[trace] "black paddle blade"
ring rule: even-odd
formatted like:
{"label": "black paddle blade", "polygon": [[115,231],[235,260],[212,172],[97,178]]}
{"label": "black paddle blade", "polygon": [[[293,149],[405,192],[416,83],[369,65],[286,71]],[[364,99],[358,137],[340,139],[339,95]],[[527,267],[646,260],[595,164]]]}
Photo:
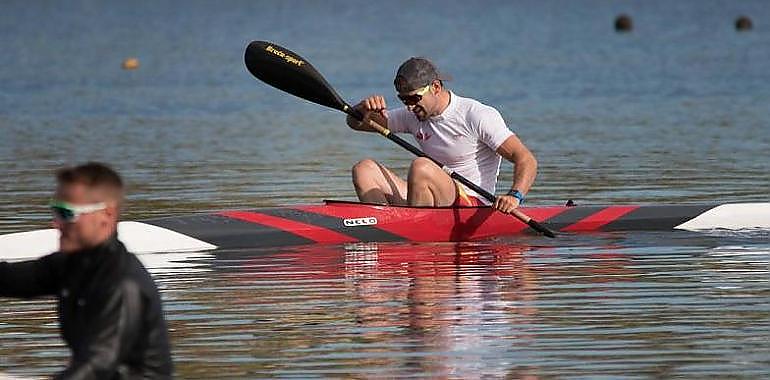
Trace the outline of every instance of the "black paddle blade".
{"label": "black paddle blade", "polygon": [[530,219],[530,220],[527,224],[536,231],[550,238],[555,238],[556,236],[553,231],[552,231],[538,222],[533,219]]}
{"label": "black paddle blade", "polygon": [[264,41],[253,41],[248,46],[245,52],[245,64],[252,75],[266,83],[274,87],[309,101],[348,113],[349,106],[334,90],[317,70],[308,62],[297,54],[276,44]]}

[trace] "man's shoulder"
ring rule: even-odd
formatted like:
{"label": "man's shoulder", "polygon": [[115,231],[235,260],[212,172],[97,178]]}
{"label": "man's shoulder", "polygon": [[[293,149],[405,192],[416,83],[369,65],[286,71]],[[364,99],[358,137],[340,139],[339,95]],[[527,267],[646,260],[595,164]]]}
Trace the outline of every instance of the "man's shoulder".
{"label": "man's shoulder", "polygon": [[456,108],[457,112],[469,115],[476,116],[483,115],[491,112],[494,113],[499,113],[495,108],[489,105],[485,104],[478,100],[473,98],[457,95],[453,92],[452,94],[456,102]]}
{"label": "man's shoulder", "polygon": [[453,93],[457,102],[455,109],[456,115],[466,122],[472,125],[478,125],[480,122],[494,118],[497,118],[500,114],[498,110],[475,99],[466,97],[458,96]]}
{"label": "man's shoulder", "polygon": [[114,247],[118,252],[119,258],[112,269],[109,273],[112,277],[116,287],[125,291],[137,291],[146,295],[158,291],[151,276],[142,263],[135,254],[127,250],[122,243],[118,241]]}
{"label": "man's shoulder", "polygon": [[143,267],[133,266],[126,269],[122,276],[113,284],[112,292],[120,293],[125,301],[130,302],[138,302],[142,300],[141,302],[160,303],[160,297],[158,289],[152,278]]}
{"label": "man's shoulder", "polygon": [[126,278],[137,282],[144,285],[150,284],[154,284],[152,277],[149,272],[135,254],[128,252],[127,258],[128,264],[126,270]]}

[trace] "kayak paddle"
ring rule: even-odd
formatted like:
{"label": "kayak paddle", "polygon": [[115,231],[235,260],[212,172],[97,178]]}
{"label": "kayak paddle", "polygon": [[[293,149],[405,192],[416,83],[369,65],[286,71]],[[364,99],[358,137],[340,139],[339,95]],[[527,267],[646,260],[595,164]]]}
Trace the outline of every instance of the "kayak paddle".
{"label": "kayak paddle", "polygon": [[[316,69],[312,65],[299,55],[276,44],[264,41],[253,41],[248,46],[245,53],[245,64],[252,75],[266,83],[276,88],[311,102],[344,112],[358,120],[363,121],[363,114],[346,103]],[[418,148],[412,145],[384,127],[373,121],[369,121],[370,125],[379,133],[417,156],[429,159],[447,172],[451,177],[479,194],[491,202],[495,202],[496,196],[485,190],[454,171],[448,170],[443,164],[428,156]],[[556,235],[549,229],[515,208],[511,214],[535,230],[553,239]]]}

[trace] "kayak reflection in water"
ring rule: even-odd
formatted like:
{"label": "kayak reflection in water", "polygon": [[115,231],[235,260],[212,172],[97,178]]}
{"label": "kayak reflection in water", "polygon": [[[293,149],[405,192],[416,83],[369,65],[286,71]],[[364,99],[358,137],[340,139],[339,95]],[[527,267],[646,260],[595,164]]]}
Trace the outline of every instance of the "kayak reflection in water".
{"label": "kayak reflection in water", "polygon": [[118,174],[103,164],[89,163],[60,170],[57,174],[58,185],[54,200],[50,204],[56,228],[60,231],[59,251],[35,260],[15,263],[0,262],[0,296],[28,298],[43,296],[57,296],[61,334],[73,354],[69,365],[57,378],[77,379],[148,378],[171,378],[172,364],[166,325],[157,288],[149,274],[138,260],[117,238],[117,226],[124,193],[122,181]]}
{"label": "kayak reflection in water", "polygon": [[[443,82],[449,78],[439,72],[434,64],[426,58],[410,58],[399,67],[394,82],[398,97],[406,106],[388,111],[383,95],[374,95],[364,99],[354,107],[364,114],[364,123],[349,116],[346,123],[354,130],[375,131],[367,122],[371,120],[396,133],[411,133],[427,155],[494,195],[502,157],[514,164],[513,184],[507,194],[498,197],[494,206],[502,212],[510,213],[521,204],[533,183],[537,172],[537,162],[533,154],[507,126],[497,110],[472,99],[459,96],[445,87]],[[429,159],[422,157],[411,162],[406,182],[385,166],[371,159],[363,159],[352,168],[353,180],[358,197],[362,202],[419,206],[477,206],[489,203],[482,196],[452,179],[449,174]]]}

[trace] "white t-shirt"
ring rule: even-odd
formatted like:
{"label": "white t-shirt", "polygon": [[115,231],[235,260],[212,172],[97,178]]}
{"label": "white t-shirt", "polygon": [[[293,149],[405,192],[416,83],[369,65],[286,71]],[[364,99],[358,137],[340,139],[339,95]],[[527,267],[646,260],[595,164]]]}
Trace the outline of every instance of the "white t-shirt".
{"label": "white t-shirt", "polygon": [[[494,195],[502,157],[495,152],[513,132],[509,129],[498,111],[473,99],[458,96],[450,91],[450,104],[441,114],[421,122],[405,106],[388,112],[388,128],[393,132],[411,133],[426,154]],[[466,187],[466,192],[488,204],[490,203],[478,194]]]}

